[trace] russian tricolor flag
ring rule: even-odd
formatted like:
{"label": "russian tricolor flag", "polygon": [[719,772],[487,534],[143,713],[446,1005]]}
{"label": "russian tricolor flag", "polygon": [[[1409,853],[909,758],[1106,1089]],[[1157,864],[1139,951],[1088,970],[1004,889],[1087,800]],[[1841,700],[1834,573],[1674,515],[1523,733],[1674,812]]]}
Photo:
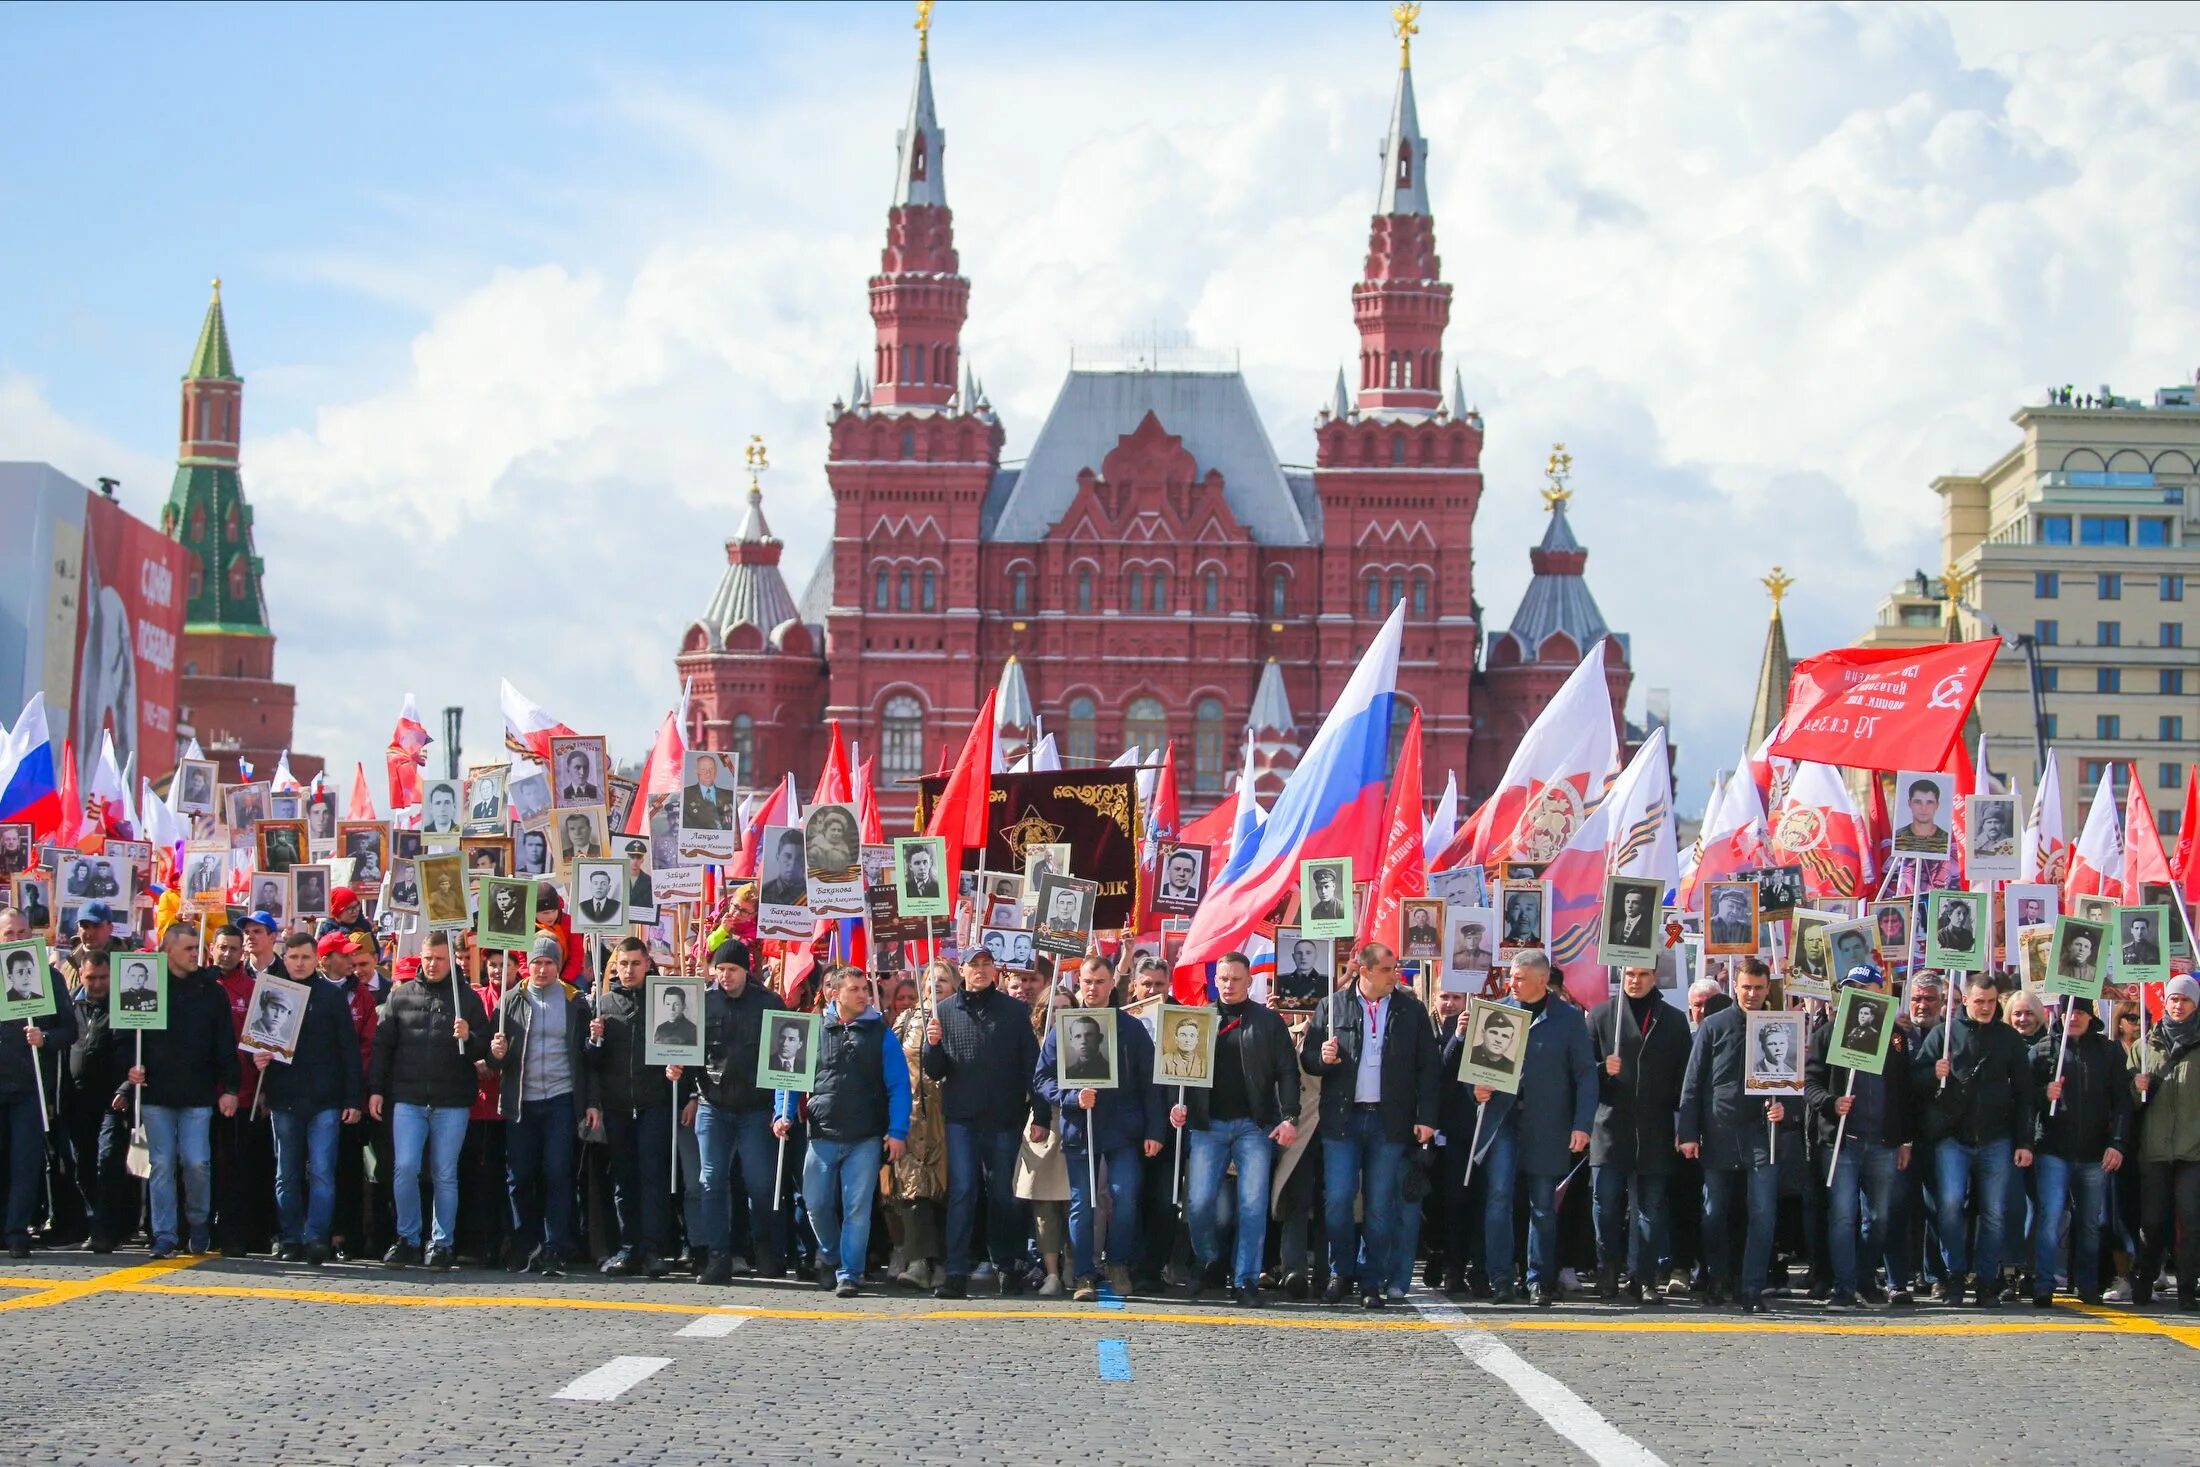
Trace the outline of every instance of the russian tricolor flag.
{"label": "russian tricolor flag", "polygon": [[1405,608],[1401,602],[1379,631],[1255,835],[1236,847],[1196,913],[1178,961],[1180,968],[1196,968],[1238,945],[1290,889],[1302,860],[1349,855],[1357,868],[1372,871],[1385,824],[1390,727]]}
{"label": "russian tricolor flag", "polygon": [[42,692],[34,693],[15,726],[0,744],[0,821],[31,823],[35,840],[49,840],[61,824],[62,809],[54,757],[47,726]]}

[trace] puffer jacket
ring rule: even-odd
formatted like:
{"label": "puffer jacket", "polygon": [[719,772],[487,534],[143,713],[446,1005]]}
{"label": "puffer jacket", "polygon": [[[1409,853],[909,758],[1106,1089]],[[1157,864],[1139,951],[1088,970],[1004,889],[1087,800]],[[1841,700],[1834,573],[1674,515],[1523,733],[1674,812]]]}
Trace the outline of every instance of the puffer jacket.
{"label": "puffer jacket", "polygon": [[2171,1041],[2167,1025],[2156,1025],[2141,1046],[2144,1057],[2143,1071],[2150,1079],[2140,1119],[2140,1159],[2143,1163],[2200,1162],[2200,1044],[2180,1046]]}
{"label": "puffer jacket", "polygon": [[[368,1090],[391,1103],[441,1107],[471,1107],[476,1089],[476,1062],[487,1060],[490,1022],[478,996],[463,981],[458,985],[459,1007],[454,1011],[451,984],[414,978],[394,986],[382,1009],[374,1033]],[[464,1017],[470,1029],[463,1050],[451,1033],[458,1017]]]}

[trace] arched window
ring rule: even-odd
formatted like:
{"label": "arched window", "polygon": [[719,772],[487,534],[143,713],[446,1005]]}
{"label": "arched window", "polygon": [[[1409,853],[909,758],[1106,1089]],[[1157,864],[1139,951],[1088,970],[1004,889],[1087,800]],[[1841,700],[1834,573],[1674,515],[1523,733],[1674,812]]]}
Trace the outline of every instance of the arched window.
{"label": "arched window", "polygon": [[1272,574],[1271,580],[1270,609],[1272,617],[1280,618],[1285,614],[1287,605],[1287,577],[1285,572],[1279,569]]}
{"label": "arched window", "polygon": [[1394,434],[1391,443],[1391,460],[1393,465],[1401,465],[1405,463],[1406,453],[1406,442],[1403,434]]}
{"label": "arched window", "polygon": [[922,707],[914,697],[904,694],[889,699],[884,708],[881,721],[880,773],[896,777],[911,777],[923,773],[924,736]]}
{"label": "arched window", "polygon": [[910,181],[921,182],[928,178],[928,139],[925,131],[920,128],[916,132],[911,146]]}
{"label": "arched window", "polygon": [[1093,698],[1080,695],[1069,702],[1066,756],[1072,760],[1089,764],[1097,760],[1097,711]]}
{"label": "arched window", "polygon": [[1092,571],[1088,568],[1082,568],[1078,571],[1076,597],[1077,610],[1081,612],[1090,612],[1093,608],[1093,580]]}
{"label": "arched window", "polygon": [[1409,352],[1404,355],[1402,363],[1403,378],[1401,385],[1406,388],[1411,388],[1414,384],[1415,364],[1413,354]]}
{"label": "arched window", "polygon": [[1398,165],[1396,183],[1399,188],[1411,188],[1413,180],[1413,164],[1412,145],[1409,140],[1401,140],[1398,156]]}
{"label": "arched window", "polygon": [[233,545],[241,540],[240,519],[236,504],[232,502],[225,515],[225,540]]}
{"label": "arched window", "polygon": [[753,717],[745,713],[735,715],[732,721],[731,750],[735,758],[736,780],[754,783],[755,770],[755,730]]}
{"label": "arched window", "polygon": [[1416,618],[1426,618],[1429,614],[1429,583],[1426,576],[1416,575],[1412,583],[1412,597],[1410,614]]}
{"label": "arched window", "polygon": [[1195,725],[1193,789],[1206,792],[1219,792],[1223,787],[1226,752],[1222,705],[1219,699],[1210,697],[1199,700],[1195,708]]}
{"label": "arched window", "polygon": [[1140,572],[1134,571],[1128,574],[1127,586],[1126,611],[1137,612],[1143,609],[1145,576]]}
{"label": "arched window", "polygon": [[921,587],[921,609],[928,612],[937,611],[937,568],[927,566],[922,570]]}
{"label": "arched window", "polygon": [[1218,571],[1210,569],[1202,576],[1202,609],[1207,612],[1216,612],[1219,608],[1220,575]]}
{"label": "arched window", "polygon": [[897,579],[897,610],[906,611],[911,610],[912,596],[912,571],[905,566],[899,571]]}
{"label": "arched window", "polygon": [[1029,571],[1019,568],[1012,575],[1012,609],[1019,614],[1029,610]]}
{"label": "arched window", "polygon": [[205,505],[201,502],[193,505],[190,516],[188,534],[189,538],[196,542],[203,542],[206,533]]}
{"label": "arched window", "polygon": [[900,457],[904,460],[914,459],[916,452],[916,437],[914,428],[905,428],[902,433],[900,449]]}
{"label": "arched window", "polygon": [[1381,602],[1381,577],[1371,571],[1365,579],[1364,588],[1364,614],[1371,619],[1382,615]]}
{"label": "arched window", "polygon": [[1129,704],[1125,717],[1124,748],[1135,747],[1156,755],[1168,741],[1168,729],[1165,710],[1157,699],[1142,697]]}
{"label": "arched window", "polygon": [[187,599],[195,600],[203,593],[203,561],[196,551],[187,551]]}
{"label": "arched window", "polygon": [[1390,579],[1390,596],[1389,605],[1393,607],[1405,599],[1405,577],[1401,574],[1393,574]]}
{"label": "arched window", "polygon": [[1156,571],[1153,575],[1151,590],[1150,609],[1156,612],[1167,612],[1169,608],[1169,585],[1166,571]]}
{"label": "arched window", "polygon": [[233,600],[242,601],[247,595],[247,577],[249,569],[248,558],[240,552],[232,555],[228,563],[227,578],[228,596]]}
{"label": "arched window", "polygon": [[1392,698],[1386,772],[1395,773],[1400,758],[1413,711],[1412,706],[1403,698]]}
{"label": "arched window", "polygon": [[890,579],[888,570],[882,565],[874,570],[874,609],[880,611],[889,610],[890,600]]}

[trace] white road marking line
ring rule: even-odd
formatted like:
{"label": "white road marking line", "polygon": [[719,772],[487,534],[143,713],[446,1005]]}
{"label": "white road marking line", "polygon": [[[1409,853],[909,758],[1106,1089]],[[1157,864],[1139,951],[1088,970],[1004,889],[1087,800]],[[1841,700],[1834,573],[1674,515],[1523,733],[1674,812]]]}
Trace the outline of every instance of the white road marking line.
{"label": "white road marking line", "polygon": [[729,1334],[749,1320],[750,1316],[730,1314],[713,1314],[696,1318],[677,1331],[678,1337],[699,1338],[719,1338]]}
{"label": "white road marking line", "polygon": [[595,1402],[606,1402],[614,1399],[636,1384],[673,1362],[668,1358],[619,1356],[574,1380],[556,1394],[552,1399]]}
{"label": "white road marking line", "polygon": [[1427,1294],[1416,1288],[1411,1302],[1423,1317],[1440,1326],[1468,1360],[1507,1385],[1543,1421],[1601,1467],[1667,1467],[1660,1457],[1613,1425],[1565,1384],[1537,1369],[1487,1331],[1478,1328],[1464,1312]]}

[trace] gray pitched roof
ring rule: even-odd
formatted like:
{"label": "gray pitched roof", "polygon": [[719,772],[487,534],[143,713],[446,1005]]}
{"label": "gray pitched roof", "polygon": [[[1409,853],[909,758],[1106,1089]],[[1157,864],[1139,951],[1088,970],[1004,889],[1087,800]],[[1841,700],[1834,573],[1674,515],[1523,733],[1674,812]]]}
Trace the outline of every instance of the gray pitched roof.
{"label": "gray pitched roof", "polygon": [[[726,571],[700,620],[715,647],[721,647],[732,630],[745,625],[755,627],[767,637],[782,624],[797,617],[797,607],[780,570],[776,553],[755,559],[730,553]],[[748,508],[732,545],[769,546],[775,553],[780,543],[772,536],[763,515],[760,491],[752,487],[748,497]]]}
{"label": "gray pitched roof", "polygon": [[1318,539],[1318,505],[1314,514],[1311,476],[1300,491],[1280,465],[1241,374],[1235,371],[1113,371],[1071,370],[1021,469],[997,472],[982,515],[983,536],[994,541],[1036,542],[1062,519],[1077,492],[1078,473],[1088,467],[1098,474],[1108,453],[1152,411],[1166,431],[1181,438],[1202,474],[1213,468],[1223,474],[1225,503],[1258,544],[1307,545]]}
{"label": "gray pitched roof", "polygon": [[[1428,215],[1430,211],[1426,186],[1428,148],[1419,128],[1410,68],[1401,64],[1388,134],[1381,147],[1384,169],[1376,214]],[[1400,149],[1410,148],[1406,170],[1406,183],[1400,185]]]}
{"label": "gray pitched roof", "polygon": [[816,629],[822,638],[832,604],[835,587],[833,548],[829,540],[821,551],[817,566],[800,596],[798,614],[802,621]]}
{"label": "gray pitched roof", "polygon": [[[1580,573],[1561,569],[1537,570],[1505,634],[1516,641],[1522,661],[1534,661],[1543,642],[1555,632],[1564,631],[1582,653],[1611,632]],[[1562,503],[1554,506],[1539,551],[1587,553],[1573,535]],[[1627,638],[1618,636],[1623,648]]]}
{"label": "gray pitched roof", "polygon": [[996,706],[996,723],[997,727],[1030,728],[1036,723],[1036,715],[1019,659],[1012,654],[1004,665],[999,679]]}
{"label": "gray pitched roof", "polygon": [[1264,666],[1248,719],[1248,729],[1292,730],[1295,726],[1280,665],[1271,658]]}

